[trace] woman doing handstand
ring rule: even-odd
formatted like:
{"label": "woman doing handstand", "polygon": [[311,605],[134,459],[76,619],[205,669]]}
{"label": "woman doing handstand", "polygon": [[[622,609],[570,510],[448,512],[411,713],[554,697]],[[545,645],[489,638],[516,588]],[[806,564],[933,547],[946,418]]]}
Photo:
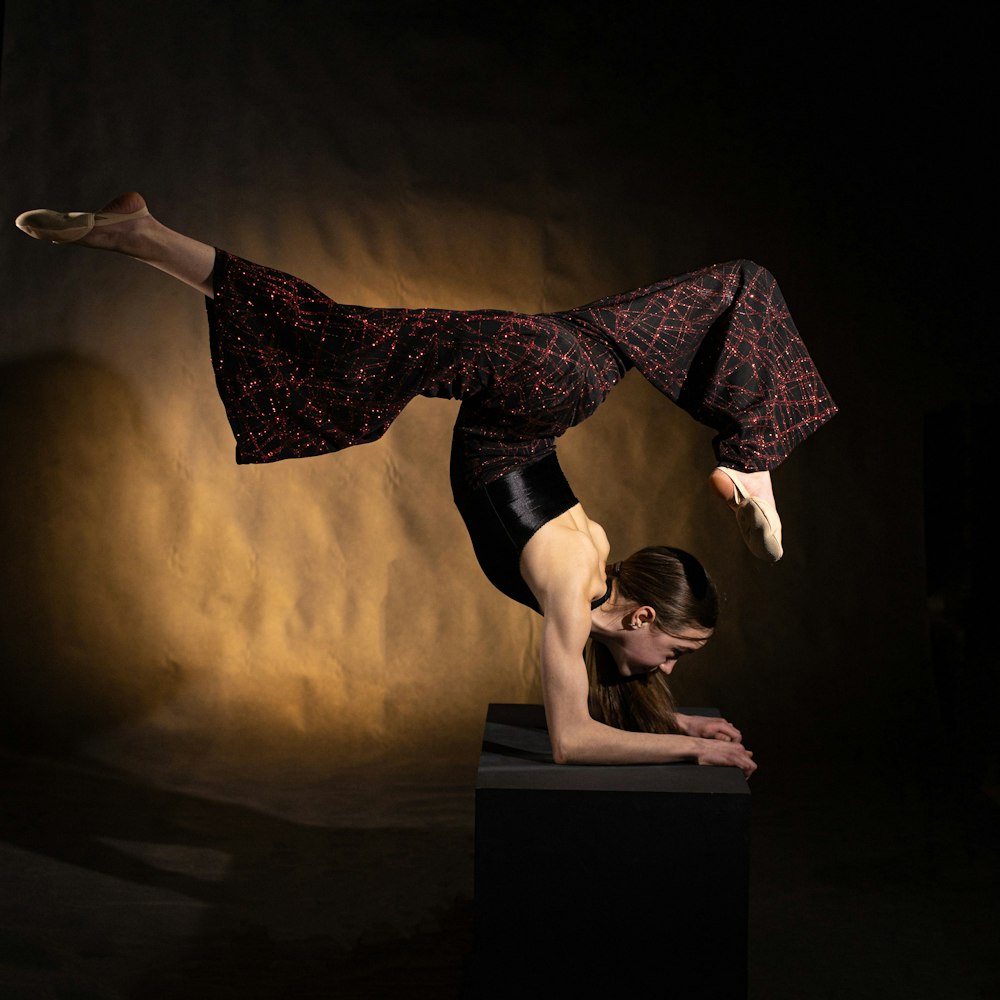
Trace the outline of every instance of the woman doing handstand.
{"label": "woman doing handstand", "polygon": [[[697,560],[676,548],[651,547],[610,565],[608,536],[586,514],[559,469],[554,439],[591,414],[630,368],[635,367],[663,394],[718,433],[713,442],[719,463],[710,480],[717,494],[734,509],[743,538],[755,556],[774,562],[783,554],[769,471],[836,412],[770,273],[747,260],[720,264],[568,311],[532,316],[507,312],[369,308],[336,303],[298,278],[246,261],[170,230],[151,217],[141,196],[129,192],[96,213],[25,212],[16,224],[34,238],[112,250],[139,259],[196,288],[206,296],[216,381],[236,438],[238,462],[262,462],[327,453],[378,439],[414,395],[461,399],[450,458],[452,491],[484,573],[501,591],[543,615],[540,662],[544,703],[556,762],[615,764],[686,760],[739,767],[747,777],[757,768],[737,729],[727,721],[676,714],[665,681],[679,658],[704,646],[714,630],[719,607],[714,586]],[[582,653],[593,651],[586,669]]]}

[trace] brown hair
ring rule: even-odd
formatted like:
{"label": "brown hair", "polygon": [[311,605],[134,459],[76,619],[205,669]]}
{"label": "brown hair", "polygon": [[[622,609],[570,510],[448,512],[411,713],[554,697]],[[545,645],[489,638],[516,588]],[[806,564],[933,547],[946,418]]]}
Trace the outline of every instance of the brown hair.
{"label": "brown hair", "polygon": [[[656,611],[654,627],[668,634],[679,634],[692,629],[710,630],[716,627],[720,602],[715,586],[698,560],[683,550],[666,546],[652,546],[640,550],[621,562],[608,567],[608,574],[616,579],[616,604],[621,603],[627,607],[648,605]],[[589,706],[591,716],[597,720],[624,730],[674,734],[680,731],[676,721],[675,704],[665,676],[661,671],[629,678],[621,676],[608,650],[600,642],[590,641],[586,655],[589,683]]]}

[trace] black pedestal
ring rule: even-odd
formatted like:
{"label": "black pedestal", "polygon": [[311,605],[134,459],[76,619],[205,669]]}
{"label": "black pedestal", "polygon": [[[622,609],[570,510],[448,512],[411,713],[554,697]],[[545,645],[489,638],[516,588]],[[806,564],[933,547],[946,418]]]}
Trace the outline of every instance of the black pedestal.
{"label": "black pedestal", "polygon": [[483,998],[569,995],[568,991],[666,997],[710,996],[715,1000],[746,1000],[750,794],[739,769],[681,764],[625,766],[577,766],[553,764],[542,705],[490,705],[476,786],[475,902],[477,950],[470,969],[469,995]]}

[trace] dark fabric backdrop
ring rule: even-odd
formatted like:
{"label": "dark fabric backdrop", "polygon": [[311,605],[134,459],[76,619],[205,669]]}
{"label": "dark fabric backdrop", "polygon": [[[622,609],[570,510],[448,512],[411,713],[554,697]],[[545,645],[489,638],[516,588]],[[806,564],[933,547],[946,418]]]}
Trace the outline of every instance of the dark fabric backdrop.
{"label": "dark fabric backdrop", "polygon": [[[988,125],[980,26],[830,9],[771,15],[765,6],[660,5],[654,13],[591,4],[302,3],[138,4],[44,0],[7,4],[1,86],[3,205],[9,221],[27,207],[91,209],[129,187],[143,191],[161,220],[198,238],[304,276],[338,299],[380,304],[559,309],[717,260],[751,257],[775,272],[802,333],[843,412],[774,475],[789,553],[778,567],[759,566],[742,549],[729,515],[708,495],[709,437],[632,375],[595,418],[568,434],[560,453],[572,484],[620,553],[661,536],[699,553],[726,592],[725,620],[712,646],[674,675],[682,702],[718,705],[743,728],[765,771],[807,763],[841,773],[870,762],[906,772],[916,757],[952,747],[977,780],[996,781],[990,722],[997,701],[985,638],[985,497],[979,471],[992,393],[984,135]],[[340,456],[264,469],[238,469],[209,368],[202,305],[195,294],[130,261],[30,243],[9,224],[0,239],[4,288],[2,399],[6,465],[0,533],[4,562],[0,640],[5,738],[11,747],[78,753],[174,789],[227,791],[273,805],[287,776],[383,775],[404,766],[426,776],[440,766],[472,775],[486,703],[537,699],[535,622],[480,581],[448,496],[445,462],[453,405],[419,400],[381,443]]]}
{"label": "dark fabric backdrop", "polygon": [[[589,513],[607,528],[616,558],[653,539],[679,544],[701,556],[726,595],[717,638],[673,675],[681,702],[715,705],[740,725],[761,766],[754,780],[754,980],[759,997],[883,995],[878,983],[961,984],[989,982],[975,903],[956,893],[982,885],[988,824],[954,808],[946,784],[997,800],[997,686],[989,624],[988,449],[993,393],[989,56],[981,13],[771,6],[359,2],[122,3],[109,0],[17,0],[6,5],[0,102],[2,175],[0,412],[4,465],[0,495],[0,730],[7,772],[2,832],[10,981],[83,996],[276,995],[353,982],[361,961],[411,977],[441,954],[455,968],[466,942],[471,792],[487,703],[537,700],[537,622],[481,580],[447,489],[447,449],[454,404],[417,400],[380,443],[323,459],[239,469],[212,378],[199,296],[130,260],[29,241],[10,224],[26,208],[94,209],[122,190],[140,189],[162,221],[205,241],[301,275],[343,302],[546,310],[570,306],[714,261],[749,257],[772,269],[842,413],[774,474],[788,554],[775,568],[754,562],[707,486],[711,438],[633,375],[559,447],[564,468]],[[866,953],[885,980],[856,970]],[[837,806],[819,796],[846,787]]]}

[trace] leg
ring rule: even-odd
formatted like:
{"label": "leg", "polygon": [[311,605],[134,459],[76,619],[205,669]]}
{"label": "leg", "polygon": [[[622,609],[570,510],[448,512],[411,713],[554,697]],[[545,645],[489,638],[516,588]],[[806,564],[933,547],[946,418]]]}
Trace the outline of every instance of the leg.
{"label": "leg", "polygon": [[[212,280],[215,256],[214,248],[169,229],[147,214],[143,217],[95,227],[74,242],[82,246],[113,251],[133,257],[159,269],[196,289],[208,297],[213,297]],[[100,213],[129,214],[137,212],[145,207],[145,200],[137,192],[129,192],[116,198],[102,209]]]}
{"label": "leg", "polygon": [[751,261],[732,261],[667,280],[656,285],[596,302],[574,311],[584,322],[601,330],[657,389],[703,424],[719,431],[713,442],[720,469],[712,474],[711,487],[735,512],[746,542],[755,555],[772,562],[781,557],[780,530],[769,472],[781,463],[795,447],[837,411],[799,335],[773,275]]}

